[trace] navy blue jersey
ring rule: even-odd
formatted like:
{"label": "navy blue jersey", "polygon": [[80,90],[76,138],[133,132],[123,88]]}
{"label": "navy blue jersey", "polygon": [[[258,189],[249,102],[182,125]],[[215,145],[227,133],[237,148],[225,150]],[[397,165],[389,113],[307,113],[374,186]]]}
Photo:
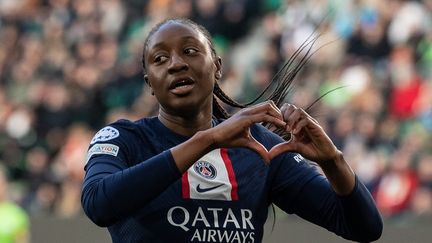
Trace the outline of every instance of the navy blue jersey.
{"label": "navy blue jersey", "polygon": [[[284,153],[273,159],[267,166],[257,153],[245,148],[222,148],[211,151],[196,162],[183,175],[179,172],[169,149],[189,139],[170,130],[155,117],[142,119],[136,122],[121,120],[104,128],[97,133],[90,143],[85,169],[86,173],[83,185],[82,205],[89,218],[99,226],[107,227],[114,242],[261,242],[269,205],[273,203],[288,213],[294,213],[306,219],[348,239],[363,240],[380,234],[382,226],[381,218],[370,195],[364,186],[356,178],[356,185],[353,192],[348,196],[341,197],[335,194],[328,182],[315,168],[307,163],[298,153]],[[251,134],[268,149],[284,140],[260,125],[255,125],[251,127]]]}

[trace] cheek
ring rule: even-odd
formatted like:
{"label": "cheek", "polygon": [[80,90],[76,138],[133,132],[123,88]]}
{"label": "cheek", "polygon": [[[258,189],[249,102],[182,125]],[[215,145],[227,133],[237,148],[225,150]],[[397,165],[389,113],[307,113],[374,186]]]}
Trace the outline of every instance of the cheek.
{"label": "cheek", "polygon": [[159,91],[163,90],[159,87],[161,86],[156,83],[152,83],[149,85],[151,90],[153,94],[157,97],[162,96],[160,95],[164,93]]}
{"label": "cheek", "polygon": [[[202,77],[199,79],[203,80],[203,83],[201,85],[203,90],[204,88],[207,92],[212,92],[215,82],[215,76],[213,72],[214,71],[208,71],[203,73],[202,72]],[[207,70],[209,70],[208,68]]]}
{"label": "cheek", "polygon": [[[208,61],[207,63],[203,65],[202,62],[197,66],[200,67],[200,70],[196,70],[200,73],[202,79],[214,84],[215,80],[216,67],[215,66],[212,61]],[[204,67],[206,68],[203,68]]]}
{"label": "cheek", "polygon": [[156,71],[152,69],[149,69],[147,73],[148,80],[147,81],[149,85],[151,88],[156,89],[161,86],[161,80],[163,80],[163,76],[162,78],[161,73]]}

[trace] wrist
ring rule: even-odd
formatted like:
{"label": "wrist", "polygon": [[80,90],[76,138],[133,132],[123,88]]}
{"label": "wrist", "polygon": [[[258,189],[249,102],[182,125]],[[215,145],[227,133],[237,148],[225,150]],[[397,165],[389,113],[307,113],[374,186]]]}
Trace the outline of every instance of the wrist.
{"label": "wrist", "polygon": [[195,136],[191,137],[200,143],[199,144],[205,148],[205,153],[207,153],[211,151],[216,148],[215,144],[216,144],[214,137],[210,131],[209,131],[210,129],[207,130],[199,131],[193,135]]}
{"label": "wrist", "polygon": [[325,158],[324,160],[318,161],[314,161],[316,162],[322,167],[324,167],[331,168],[344,163],[345,161],[343,155],[343,154],[340,150],[336,149],[335,150],[335,151],[331,153],[326,153],[330,155]]}
{"label": "wrist", "polygon": [[326,162],[334,163],[332,164],[338,165],[346,163],[344,158],[343,155],[343,154],[340,150],[336,149],[335,153],[331,156],[330,155],[330,159]]}
{"label": "wrist", "polygon": [[354,188],[355,182],[355,175],[353,171],[347,162],[346,162],[342,152],[337,149],[337,152],[326,161],[320,165],[324,173],[331,184],[336,193],[341,196],[350,194]]}
{"label": "wrist", "polygon": [[[210,134],[205,131],[199,131],[194,134],[191,138],[184,142],[170,149],[175,162],[178,169],[180,173],[184,173],[192,164],[206,154],[213,150],[211,133]],[[189,151],[185,154],[185,150]]]}

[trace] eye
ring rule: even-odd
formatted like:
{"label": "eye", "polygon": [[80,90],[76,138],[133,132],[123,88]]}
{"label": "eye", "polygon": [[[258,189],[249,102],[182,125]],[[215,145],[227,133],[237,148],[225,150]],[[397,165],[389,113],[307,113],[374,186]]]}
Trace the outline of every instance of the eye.
{"label": "eye", "polygon": [[199,51],[195,48],[185,48],[184,53],[190,55],[188,54],[193,54]]}
{"label": "eye", "polygon": [[154,58],[153,62],[157,64],[161,63],[167,60],[168,58],[167,56],[163,55],[158,55]]}

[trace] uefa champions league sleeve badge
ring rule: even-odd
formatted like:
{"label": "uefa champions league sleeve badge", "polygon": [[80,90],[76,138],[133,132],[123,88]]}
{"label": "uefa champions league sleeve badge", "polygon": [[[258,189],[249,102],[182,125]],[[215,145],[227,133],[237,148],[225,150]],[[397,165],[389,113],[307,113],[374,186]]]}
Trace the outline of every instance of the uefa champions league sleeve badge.
{"label": "uefa champions league sleeve badge", "polygon": [[95,143],[98,142],[108,141],[118,137],[120,135],[119,131],[115,128],[110,126],[106,126],[96,133],[96,134],[91,141],[90,145]]}

